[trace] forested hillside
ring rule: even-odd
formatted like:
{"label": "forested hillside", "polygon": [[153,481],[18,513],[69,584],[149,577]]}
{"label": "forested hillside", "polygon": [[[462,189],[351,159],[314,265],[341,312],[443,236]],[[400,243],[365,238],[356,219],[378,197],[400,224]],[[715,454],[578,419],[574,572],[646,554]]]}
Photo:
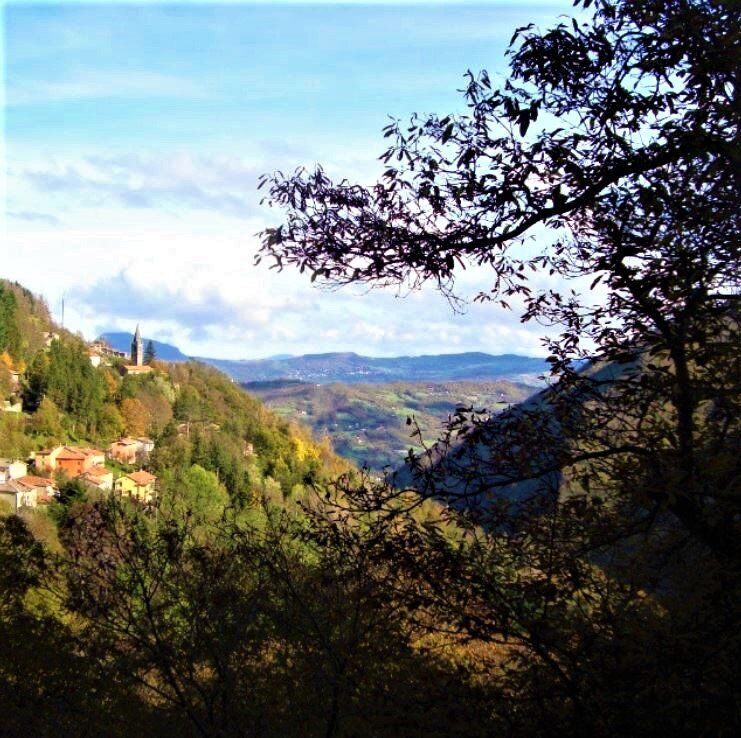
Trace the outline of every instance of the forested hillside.
{"label": "forested hillside", "polygon": [[[437,440],[451,417],[460,407],[496,412],[522,400],[537,391],[536,387],[500,380],[492,381],[435,383],[395,382],[380,384],[334,384],[322,385],[285,381],[247,383],[243,387],[264,402],[281,417],[301,422],[309,426],[317,437],[328,436],[337,452],[360,466],[364,465],[376,471],[399,466],[412,448],[418,454],[422,449],[422,443],[429,445]],[[422,432],[421,437],[414,435],[408,421],[412,419]]]}
{"label": "forested hillside", "polygon": [[[224,376],[197,363],[94,366],[82,340],[61,333],[34,344],[44,318],[41,304],[25,303],[34,316],[25,329],[17,306],[30,297],[4,284],[0,332],[11,392],[21,398],[1,417],[0,454],[22,455],[58,441],[81,444],[65,458],[76,463],[119,432],[152,435],[148,472],[106,459],[103,471],[120,475],[107,493],[58,474],[59,493],[39,507],[18,503],[0,514],[0,733],[11,736],[263,738],[478,738],[730,737],[741,733],[741,370],[738,163],[741,9],[726,0],[576,0],[578,15],[543,31],[534,23],[515,30],[508,51],[509,75],[498,88],[487,72],[468,74],[459,111],[390,121],[384,172],[374,185],[331,179],[323,168],[286,168],[262,179],[266,203],[281,211],[262,234],[261,255],[279,270],[293,265],[328,287],[433,287],[454,302],[468,266],[488,268],[492,286],[477,297],[547,328],[551,385],[537,396],[494,415],[456,411],[437,446],[409,459],[404,482],[356,470],[302,430],[279,419]],[[0,465],[6,477],[24,464],[12,457]],[[134,495],[134,490],[157,479],[156,495]]]}
{"label": "forested hillside", "polygon": [[[5,373],[4,396],[21,399],[23,413],[5,412],[0,415],[0,457],[25,458],[42,448],[63,444],[105,446],[121,436],[150,436],[156,443],[150,466],[165,487],[196,464],[215,476],[235,504],[248,505],[254,496],[266,490],[279,497],[289,497],[320,476],[341,471],[344,467],[327,444],[316,444],[306,431],[275,416],[221,373],[209,367],[193,362],[180,364],[156,363],[151,374],[121,376],[118,361],[96,367],[91,363],[89,348],[82,339],[62,331],[51,322],[43,301],[16,285],[0,284],[3,307],[0,324]],[[19,372],[19,381],[11,386],[10,369]]]}
{"label": "forested hillside", "polygon": [[0,280],[0,392],[6,395],[11,391],[11,370],[23,370],[30,361],[45,344],[46,340],[45,334],[52,330],[53,326],[47,305],[17,283]]}

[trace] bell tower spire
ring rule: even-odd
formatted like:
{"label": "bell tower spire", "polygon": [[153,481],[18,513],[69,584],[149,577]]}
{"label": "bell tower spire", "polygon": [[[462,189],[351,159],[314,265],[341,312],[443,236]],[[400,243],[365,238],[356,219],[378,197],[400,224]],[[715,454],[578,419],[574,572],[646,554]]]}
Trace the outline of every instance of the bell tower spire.
{"label": "bell tower spire", "polygon": [[131,363],[136,366],[142,366],[144,363],[143,341],[141,335],[138,322],[136,328],[131,345]]}

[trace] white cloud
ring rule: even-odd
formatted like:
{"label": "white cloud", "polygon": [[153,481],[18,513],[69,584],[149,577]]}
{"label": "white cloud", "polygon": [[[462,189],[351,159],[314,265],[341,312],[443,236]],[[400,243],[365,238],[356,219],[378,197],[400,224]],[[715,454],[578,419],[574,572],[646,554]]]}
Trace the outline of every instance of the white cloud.
{"label": "white cloud", "polygon": [[[267,214],[256,209],[255,174],[263,169],[259,156],[227,159],[177,152],[160,155],[90,155],[73,159],[44,159],[14,167],[10,175],[14,197],[13,212],[32,216],[8,219],[8,258],[3,272],[48,297],[53,306],[65,295],[67,325],[91,338],[103,330],[127,329],[140,320],[148,335],[169,340],[191,355],[251,358],[275,354],[349,350],[376,355],[439,353],[470,350],[541,355],[540,326],[521,326],[518,316],[485,304],[470,304],[463,314],[453,314],[447,302],[430,288],[397,297],[394,291],[369,291],[359,288],[328,292],[312,288],[305,277],[292,270],[279,274],[263,265],[253,266],[258,241],[253,235],[265,225]],[[469,298],[490,285],[486,272],[473,268],[464,273],[458,285]],[[43,192],[45,213],[36,218],[31,204],[38,200]],[[230,217],[241,197],[246,202],[242,218]]]}
{"label": "white cloud", "polygon": [[46,213],[31,211],[8,211],[7,216],[15,219],[32,223],[38,223],[46,225],[57,225],[61,222],[57,217]]}
{"label": "white cloud", "polygon": [[165,156],[91,156],[81,160],[50,161],[31,167],[17,167],[11,172],[15,179],[20,179],[40,194],[62,197],[65,202],[85,206],[111,206],[136,209],[152,209],[172,207],[179,209],[200,210],[238,218],[245,218],[259,211],[259,196],[256,190],[257,180],[264,169],[251,161],[211,157],[196,157],[180,152]]}
{"label": "white cloud", "polygon": [[6,91],[6,104],[10,107],[15,106],[76,101],[93,98],[122,99],[142,98],[203,100],[208,98],[209,94],[206,88],[193,80],[155,72],[142,71],[138,72],[108,70],[110,71],[89,72],[73,77],[62,79],[31,80],[9,79]]}

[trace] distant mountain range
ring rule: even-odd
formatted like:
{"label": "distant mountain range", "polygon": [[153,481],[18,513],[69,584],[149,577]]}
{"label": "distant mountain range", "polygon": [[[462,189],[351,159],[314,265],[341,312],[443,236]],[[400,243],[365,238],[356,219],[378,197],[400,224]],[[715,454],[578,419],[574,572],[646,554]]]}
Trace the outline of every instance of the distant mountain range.
{"label": "distant mountain range", "polygon": [[236,361],[201,357],[200,360],[217,367],[241,383],[258,381],[291,380],[321,384],[340,382],[349,384],[364,383],[383,383],[397,381],[440,381],[505,379],[530,383],[537,382],[537,377],[549,370],[544,359],[509,354],[496,356],[475,352],[455,354],[377,358],[347,352],[303,355],[295,357]]}
{"label": "distant mountain range", "polygon": [[[279,380],[293,380],[318,384],[338,382],[351,384],[362,383],[382,383],[398,381],[426,381],[489,380],[505,379],[518,382],[537,383],[538,376],[548,372],[548,366],[544,359],[511,354],[495,355],[479,352],[449,354],[376,358],[349,352],[310,354],[299,356],[282,355],[256,360],[233,360],[204,357],[188,357],[173,345],[153,340],[156,356],[164,361],[186,361],[193,358],[216,367],[240,383]],[[102,335],[115,349],[129,352],[131,333],[109,332]],[[144,338],[145,345],[150,339]]]}

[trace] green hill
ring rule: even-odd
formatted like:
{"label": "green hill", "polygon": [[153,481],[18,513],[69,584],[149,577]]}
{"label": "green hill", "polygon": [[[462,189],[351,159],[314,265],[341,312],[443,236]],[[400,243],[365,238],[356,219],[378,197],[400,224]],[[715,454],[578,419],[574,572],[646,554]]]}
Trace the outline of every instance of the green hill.
{"label": "green hill", "polygon": [[411,446],[419,450],[417,439],[411,439],[407,418],[413,416],[422,431],[426,444],[436,440],[449,416],[462,406],[495,412],[522,401],[537,390],[533,387],[504,380],[494,381],[470,381],[435,383],[427,382],[393,382],[385,384],[345,384],[337,383],[322,385],[288,381],[252,382],[243,385],[248,391],[261,399],[282,418],[306,423],[317,436],[328,435],[339,454],[361,466],[365,465],[375,470],[400,464]]}
{"label": "green hill", "polygon": [[216,369],[196,362],[171,363],[155,362],[149,374],[121,376],[116,363],[92,365],[87,342],[53,324],[44,301],[18,285],[0,281],[0,400],[22,404],[22,412],[0,412],[0,457],[25,458],[41,448],[63,444],[104,447],[122,435],[151,437],[156,443],[148,468],[158,476],[162,494],[179,486],[195,465],[215,476],[219,486],[238,508],[265,494],[278,501],[302,493],[307,485],[328,474],[336,474],[348,467],[333,452],[328,442],[315,443],[308,430],[278,417]]}

